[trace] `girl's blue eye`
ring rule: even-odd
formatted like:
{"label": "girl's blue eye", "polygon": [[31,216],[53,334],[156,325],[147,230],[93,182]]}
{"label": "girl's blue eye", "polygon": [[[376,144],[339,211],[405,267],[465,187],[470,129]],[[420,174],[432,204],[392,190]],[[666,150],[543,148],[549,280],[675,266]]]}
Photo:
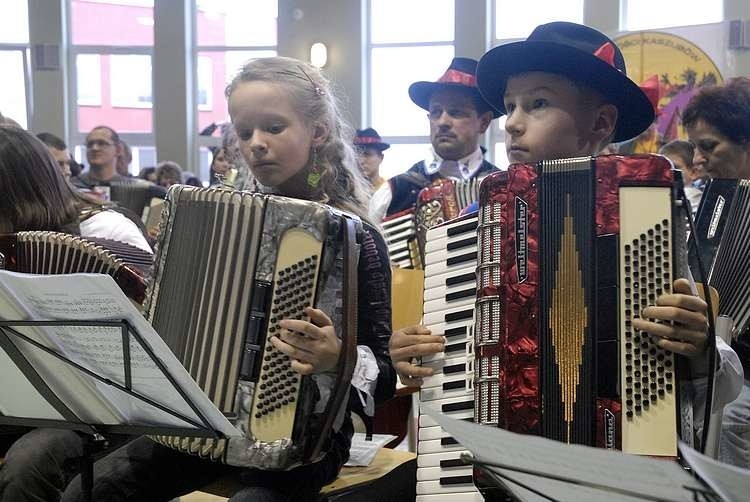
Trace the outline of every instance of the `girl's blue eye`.
{"label": "girl's blue eye", "polygon": [[534,109],[546,107],[548,103],[549,102],[545,99],[541,98],[533,100],[533,105],[532,105]]}
{"label": "girl's blue eye", "polygon": [[272,133],[273,134],[277,134],[281,133],[284,129],[284,126],[280,124],[274,124],[276,125],[272,125],[267,128],[268,132]]}
{"label": "girl's blue eye", "polygon": [[512,113],[515,108],[515,105],[510,103],[508,103],[505,105],[506,113],[508,114]]}

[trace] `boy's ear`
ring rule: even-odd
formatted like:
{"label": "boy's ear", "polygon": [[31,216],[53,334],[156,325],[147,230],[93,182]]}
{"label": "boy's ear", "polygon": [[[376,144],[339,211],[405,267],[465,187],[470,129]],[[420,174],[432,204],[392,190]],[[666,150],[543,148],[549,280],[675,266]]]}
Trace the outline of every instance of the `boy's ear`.
{"label": "boy's ear", "polygon": [[610,138],[613,136],[617,125],[618,115],[618,111],[615,105],[607,103],[601,105],[596,109],[595,114],[592,132],[602,140]]}
{"label": "boy's ear", "polygon": [[328,124],[323,122],[317,122],[313,125],[313,129],[312,146],[320,146],[328,139],[330,131]]}

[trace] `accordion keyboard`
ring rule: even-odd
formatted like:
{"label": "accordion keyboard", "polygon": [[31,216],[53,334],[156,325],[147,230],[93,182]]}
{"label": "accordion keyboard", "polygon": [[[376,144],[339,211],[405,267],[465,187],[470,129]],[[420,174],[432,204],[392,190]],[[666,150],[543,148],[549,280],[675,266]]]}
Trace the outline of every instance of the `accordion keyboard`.
{"label": "accordion keyboard", "polygon": [[414,213],[410,211],[401,213],[382,223],[382,229],[388,248],[390,260],[402,268],[414,268],[412,256],[411,242],[416,239],[416,231]]}
{"label": "accordion keyboard", "polygon": [[253,400],[250,427],[257,439],[269,442],[292,436],[296,407],[300,385],[300,374],[291,368],[289,358],[273,346],[269,337],[280,334],[281,329],[277,324],[284,319],[302,319],[304,308],[313,305],[322,245],[314,236],[303,230],[288,230],[282,238],[276,266],[272,307],[258,380],[258,389]]}
{"label": "accordion keyboard", "polygon": [[[446,339],[446,352],[423,358],[422,365],[434,368],[434,375],[425,379],[419,395],[420,403],[440,410],[443,414],[459,419],[472,420],[474,407],[473,390],[473,334],[476,281],[477,247],[476,237],[477,219],[475,214],[428,230],[425,251],[425,282],[424,325],[435,334],[443,334]],[[482,500],[473,483],[471,466],[466,464],[459,456],[466,451],[431,418],[420,411],[418,441],[417,478],[417,501],[424,502],[447,500]]]}

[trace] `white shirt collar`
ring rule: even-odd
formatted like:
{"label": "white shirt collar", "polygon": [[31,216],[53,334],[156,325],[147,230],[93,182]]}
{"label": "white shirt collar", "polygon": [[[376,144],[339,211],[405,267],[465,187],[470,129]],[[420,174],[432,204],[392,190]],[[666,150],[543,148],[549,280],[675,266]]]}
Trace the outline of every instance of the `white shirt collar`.
{"label": "white shirt collar", "polygon": [[[474,152],[458,160],[458,170],[462,178],[465,180],[471,179],[480,168],[483,162],[484,158],[480,147],[478,146]],[[434,148],[431,147],[427,156],[424,160],[426,174],[431,175],[437,173],[440,169],[444,160],[435,152]]]}

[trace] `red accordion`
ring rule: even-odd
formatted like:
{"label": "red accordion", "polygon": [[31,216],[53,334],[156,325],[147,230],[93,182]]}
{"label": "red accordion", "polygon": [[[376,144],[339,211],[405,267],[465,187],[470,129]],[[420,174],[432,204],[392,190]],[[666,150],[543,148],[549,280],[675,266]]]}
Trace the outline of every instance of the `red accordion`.
{"label": "red accordion", "polygon": [[656,346],[648,335],[632,329],[631,321],[661,294],[670,292],[674,278],[686,276],[684,210],[676,197],[682,183],[667,159],[657,155],[613,156],[544,161],[536,165],[513,164],[507,172],[491,174],[480,186],[480,204],[475,345],[475,421],[519,432],[530,433],[566,442],[621,449],[631,453],[675,456],[680,426],[677,361],[675,355]]}

